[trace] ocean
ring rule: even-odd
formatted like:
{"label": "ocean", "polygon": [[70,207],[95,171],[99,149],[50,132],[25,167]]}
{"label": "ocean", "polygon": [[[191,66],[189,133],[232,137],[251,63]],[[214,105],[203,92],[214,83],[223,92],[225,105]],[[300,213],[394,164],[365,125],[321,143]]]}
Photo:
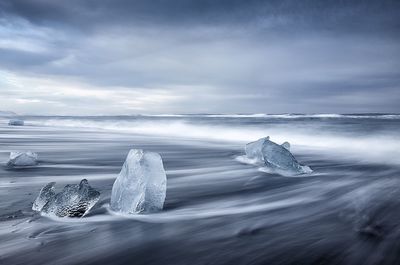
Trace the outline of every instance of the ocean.
{"label": "ocean", "polygon": [[[400,263],[400,114],[347,114],[217,115],[213,114],[171,115],[101,116],[20,116],[25,122],[25,126],[8,126],[8,116],[0,117],[0,264],[193,264],[396,264]],[[109,207],[111,189],[129,150],[137,148],[158,152],[162,157],[167,176],[167,192],[163,212],[125,216],[114,214]],[[67,184],[76,184],[86,177],[91,186],[101,192],[100,200],[86,217],[80,218],[50,218],[31,211],[32,204],[41,189],[46,183],[54,181],[59,191]],[[312,168],[313,173],[300,175],[282,175],[264,170],[257,165],[243,162],[244,144],[268,136],[276,143],[291,142],[291,151],[299,162]],[[39,166],[13,169],[5,167],[10,151],[28,151],[39,153]]]}

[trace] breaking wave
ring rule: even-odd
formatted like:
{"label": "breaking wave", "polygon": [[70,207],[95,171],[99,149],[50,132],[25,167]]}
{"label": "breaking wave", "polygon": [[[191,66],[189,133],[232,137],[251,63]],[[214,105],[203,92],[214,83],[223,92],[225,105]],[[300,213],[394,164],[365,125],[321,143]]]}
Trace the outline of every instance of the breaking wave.
{"label": "breaking wave", "polygon": [[[361,121],[352,123],[344,122],[321,122],[326,116],[320,117],[326,114],[321,114],[316,122],[305,120],[281,123],[268,119],[260,121],[256,118],[247,118],[245,122],[230,118],[226,120],[216,120],[212,118],[186,118],[179,117],[169,118],[115,118],[111,117],[103,118],[81,118],[49,118],[31,119],[28,124],[39,126],[46,126],[54,128],[78,128],[90,130],[103,130],[131,134],[166,137],[176,139],[194,139],[243,144],[269,135],[273,141],[280,143],[288,140],[293,146],[293,152],[305,152],[320,153],[324,155],[355,159],[361,161],[391,163],[400,163],[400,135],[388,125],[377,120],[375,126],[373,120]],[[371,126],[375,130],[370,130]],[[368,129],[368,133],[364,132]]]}

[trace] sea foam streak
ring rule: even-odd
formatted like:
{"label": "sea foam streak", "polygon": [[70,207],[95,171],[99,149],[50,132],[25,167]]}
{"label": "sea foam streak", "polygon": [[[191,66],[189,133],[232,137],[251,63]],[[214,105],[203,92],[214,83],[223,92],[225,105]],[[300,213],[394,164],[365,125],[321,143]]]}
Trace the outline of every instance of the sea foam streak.
{"label": "sea foam streak", "polygon": [[[142,117],[32,117],[24,117],[28,126],[11,128],[5,120],[1,129],[2,144],[1,161],[7,161],[9,151],[32,150],[40,154],[40,165],[27,171],[0,167],[0,207],[1,261],[5,264],[25,264],[27,259],[32,264],[82,264],[108,261],[126,264],[130,259],[139,264],[164,264],[166,259],[171,264],[231,263],[238,260],[244,264],[273,264],[284,259],[281,264],[320,263],[322,258],[326,264],[362,264],[367,260],[377,264],[398,264],[400,259],[398,252],[398,221],[400,217],[399,186],[400,165],[385,163],[398,160],[400,120],[320,117],[304,118],[224,117]],[[166,199],[163,210],[157,213],[129,216],[116,214],[109,211],[111,188],[130,148],[140,148],[161,154],[168,178]],[[55,181],[60,184],[58,192],[66,184],[79,182],[84,177],[103,194],[98,202],[84,218],[48,218],[31,212],[32,203],[45,183]],[[257,167],[239,163],[234,157],[244,155],[244,144],[268,135],[279,144],[289,140],[294,156],[315,170],[311,177],[291,178],[260,172]]]}
{"label": "sea foam streak", "polygon": [[[55,118],[42,119],[33,121],[33,125],[57,127],[69,127],[93,130],[105,130],[142,135],[161,136],[174,138],[195,139],[225,142],[235,142],[242,144],[261,138],[268,134],[279,142],[289,141],[293,146],[293,151],[317,152],[329,156],[335,156],[369,162],[400,163],[400,137],[396,132],[388,130],[381,130],[365,134],[361,131],[350,131],[343,125],[331,126],[324,126],[308,121],[292,124],[274,122],[273,118],[260,121],[256,118],[246,118],[252,122],[243,124],[234,118],[228,118],[227,122],[216,121],[215,118],[196,118],[191,116],[191,118],[139,118],[113,119],[112,117],[104,118]],[[318,120],[325,120],[321,116]]]}

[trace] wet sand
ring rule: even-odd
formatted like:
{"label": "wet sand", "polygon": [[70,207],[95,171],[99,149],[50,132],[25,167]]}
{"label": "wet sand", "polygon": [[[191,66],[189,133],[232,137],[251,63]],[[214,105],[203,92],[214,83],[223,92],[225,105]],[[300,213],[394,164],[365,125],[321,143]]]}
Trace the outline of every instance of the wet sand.
{"label": "wet sand", "polygon": [[[400,190],[400,169],[398,165],[358,162],[337,158],[326,159],[323,155],[306,152],[295,152],[298,160],[314,169],[314,173],[306,176],[288,177],[262,172],[256,166],[240,163],[236,158],[243,154],[243,144],[236,142],[200,139],[186,139],[169,136],[143,135],[116,131],[31,125],[20,127],[13,127],[2,124],[0,128],[0,160],[4,162],[0,169],[0,264],[396,264],[400,262]],[[108,210],[111,188],[130,148],[140,148],[161,153],[167,174],[167,194],[164,211],[146,215],[120,216]],[[91,186],[101,191],[101,198],[89,215],[80,219],[53,219],[37,214],[31,210],[32,203],[42,186],[54,180],[59,191],[68,183],[77,183],[84,178],[88,179]],[[9,169],[3,166],[11,150],[32,150],[39,154],[40,164],[35,167],[20,169]]]}

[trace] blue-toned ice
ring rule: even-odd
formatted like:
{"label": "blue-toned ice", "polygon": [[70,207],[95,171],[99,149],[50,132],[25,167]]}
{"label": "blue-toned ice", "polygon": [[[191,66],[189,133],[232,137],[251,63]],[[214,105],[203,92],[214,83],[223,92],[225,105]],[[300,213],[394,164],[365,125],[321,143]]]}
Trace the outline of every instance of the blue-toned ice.
{"label": "blue-toned ice", "polygon": [[32,209],[36,211],[41,211],[46,204],[52,200],[54,200],[56,194],[55,191],[54,187],[56,183],[55,182],[51,182],[47,184],[40,190],[40,192],[38,196],[34,202],[32,206]]}
{"label": "blue-toned ice", "polygon": [[140,149],[132,149],[129,153],[119,175],[113,185],[111,197],[111,209],[117,212],[131,214],[151,212],[161,210],[163,207],[166,195],[166,175],[161,157],[158,153],[144,151]]}
{"label": "blue-toned ice", "polygon": [[248,143],[245,148],[246,156],[250,159],[252,159],[259,163],[262,163],[270,169],[275,170],[301,174],[304,173],[311,173],[312,171],[310,167],[301,165],[290,152],[290,145],[288,142],[284,142],[281,146],[269,140],[269,136],[258,140],[254,142]]}
{"label": "blue-toned ice", "polygon": [[22,126],[24,125],[24,121],[19,119],[13,119],[9,120],[9,121],[8,125],[13,126]]}
{"label": "blue-toned ice", "polygon": [[78,184],[67,184],[60,193],[56,194],[54,190],[55,182],[49,183],[42,188],[32,207],[33,210],[38,211],[46,215],[58,217],[81,217],[88,213],[89,210],[96,204],[100,197],[100,192],[91,187],[86,179],[84,179]]}
{"label": "blue-toned ice", "polygon": [[29,151],[25,152],[11,152],[7,164],[8,167],[18,167],[29,166],[33,166],[38,164],[37,160],[38,156],[36,153]]}

